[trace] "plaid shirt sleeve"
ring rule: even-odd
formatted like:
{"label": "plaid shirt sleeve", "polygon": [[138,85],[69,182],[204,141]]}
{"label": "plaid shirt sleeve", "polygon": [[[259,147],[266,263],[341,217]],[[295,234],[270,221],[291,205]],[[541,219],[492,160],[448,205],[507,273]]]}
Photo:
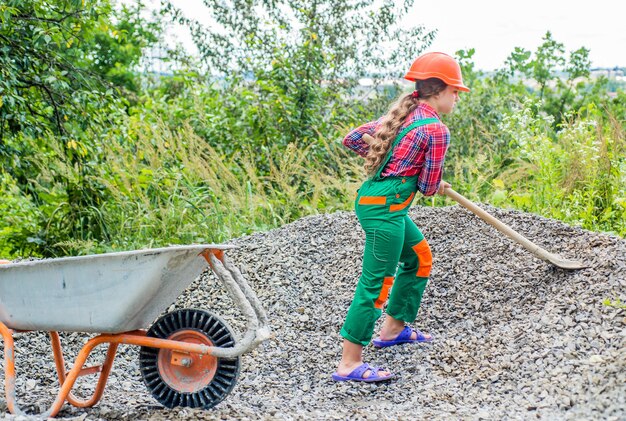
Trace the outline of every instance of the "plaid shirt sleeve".
{"label": "plaid shirt sleeve", "polygon": [[445,125],[439,123],[430,135],[424,159],[424,165],[418,179],[418,189],[426,196],[433,196],[437,191],[441,181],[445,156],[450,140],[450,135],[449,131]]}
{"label": "plaid shirt sleeve", "polygon": [[373,135],[378,125],[378,121],[372,121],[361,126],[351,131],[343,140],[343,145],[348,148],[352,150],[364,158],[366,156],[369,150],[369,146],[362,138],[364,133],[365,134]]}

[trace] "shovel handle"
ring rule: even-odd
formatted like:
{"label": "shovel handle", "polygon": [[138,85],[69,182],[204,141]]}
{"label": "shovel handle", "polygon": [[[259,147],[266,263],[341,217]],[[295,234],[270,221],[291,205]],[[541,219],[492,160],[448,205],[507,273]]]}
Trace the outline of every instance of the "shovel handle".
{"label": "shovel handle", "polygon": [[546,261],[551,261],[552,254],[545,250],[514,230],[509,226],[488,213],[460,194],[455,191],[451,188],[444,189],[444,194],[454,200],[467,209],[504,234],[508,237],[521,245],[537,257]]}

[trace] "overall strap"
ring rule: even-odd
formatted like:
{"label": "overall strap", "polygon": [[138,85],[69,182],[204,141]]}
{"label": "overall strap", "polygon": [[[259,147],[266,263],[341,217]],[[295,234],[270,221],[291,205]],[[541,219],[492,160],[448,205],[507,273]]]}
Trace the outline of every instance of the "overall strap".
{"label": "overall strap", "polygon": [[397,135],[386,156],[373,179],[377,180],[381,180],[381,174],[384,168],[387,164],[393,155],[393,151],[402,138],[403,138],[412,130],[418,127],[433,123],[439,122],[438,118],[427,118],[414,121],[413,123],[408,126]]}

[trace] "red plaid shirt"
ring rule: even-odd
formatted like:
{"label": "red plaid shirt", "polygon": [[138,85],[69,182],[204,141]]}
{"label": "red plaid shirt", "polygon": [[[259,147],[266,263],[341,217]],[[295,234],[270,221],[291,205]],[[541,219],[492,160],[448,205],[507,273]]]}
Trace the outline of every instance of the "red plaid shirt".
{"label": "red plaid shirt", "polygon": [[[443,123],[439,122],[415,128],[406,134],[404,138],[398,143],[394,150],[391,158],[383,170],[380,176],[411,176],[418,175],[418,190],[426,196],[431,196],[437,192],[441,180],[445,156],[450,140],[450,134],[448,129]],[[369,147],[362,137],[366,133],[372,135],[380,126],[380,120],[369,122],[351,131],[343,140],[343,145],[349,148],[364,157],[368,154]],[[420,103],[416,109],[408,116],[398,133],[417,120],[428,118],[440,118],[434,108],[425,103]]]}

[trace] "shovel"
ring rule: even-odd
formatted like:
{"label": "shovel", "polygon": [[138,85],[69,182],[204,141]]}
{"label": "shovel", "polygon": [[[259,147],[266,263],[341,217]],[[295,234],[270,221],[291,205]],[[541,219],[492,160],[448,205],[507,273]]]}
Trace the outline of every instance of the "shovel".
{"label": "shovel", "polygon": [[513,229],[490,214],[483,210],[460,194],[450,188],[446,188],[443,193],[448,197],[454,200],[467,209],[501,232],[514,241],[521,245],[535,256],[558,267],[569,270],[583,269],[590,266],[578,261],[567,260],[540,247],[522,235],[513,230]]}

